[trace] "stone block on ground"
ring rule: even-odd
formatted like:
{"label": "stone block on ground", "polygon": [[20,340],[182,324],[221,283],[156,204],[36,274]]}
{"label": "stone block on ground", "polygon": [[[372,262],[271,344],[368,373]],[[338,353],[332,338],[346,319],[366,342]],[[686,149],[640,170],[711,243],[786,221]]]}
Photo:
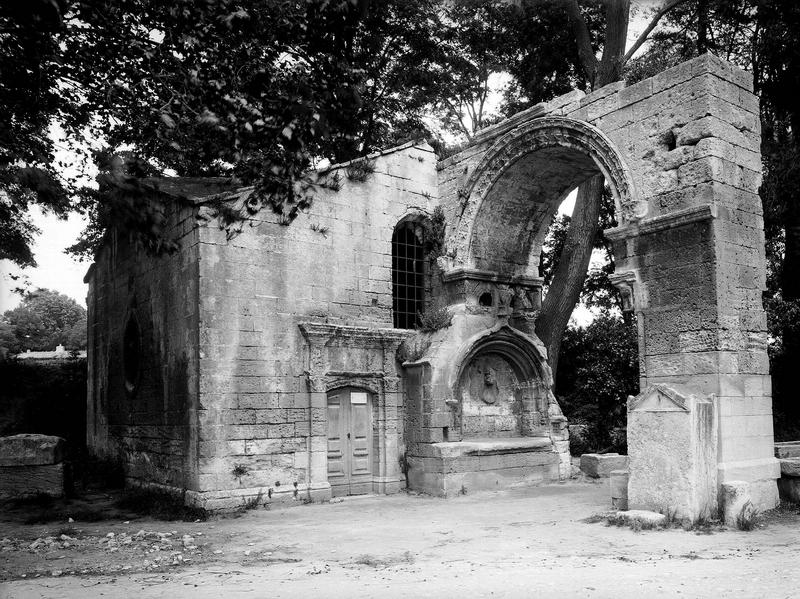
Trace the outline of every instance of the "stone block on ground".
{"label": "stone block on ground", "polygon": [[628,456],[615,453],[609,453],[605,454],[583,454],[580,459],[580,469],[588,476],[595,478],[608,478],[613,470],[625,470],[628,466]]}
{"label": "stone block on ground", "polygon": [[750,489],[749,483],[742,481],[728,481],[721,484],[721,503],[723,511],[723,519],[725,524],[730,527],[737,527],[737,519],[747,508],[747,504],[752,505]]}
{"label": "stone block on ground", "polygon": [[0,438],[0,466],[33,466],[58,464],[63,460],[66,446],[65,439],[55,436],[36,434],[20,434]]}
{"label": "stone block on ground", "polygon": [[57,464],[28,466],[0,466],[0,497],[7,498],[19,498],[40,495],[48,495],[54,497],[64,496],[65,490],[64,463]]}
{"label": "stone block on ground", "polygon": [[643,528],[654,528],[665,525],[667,520],[666,515],[646,510],[630,510],[628,511],[620,511],[616,513],[615,518],[620,521],[629,525],[639,525]]}
{"label": "stone block on ground", "polygon": [[627,494],[629,475],[627,470],[615,470],[610,473],[610,485],[612,509],[619,510],[627,510],[628,506],[628,492]]}

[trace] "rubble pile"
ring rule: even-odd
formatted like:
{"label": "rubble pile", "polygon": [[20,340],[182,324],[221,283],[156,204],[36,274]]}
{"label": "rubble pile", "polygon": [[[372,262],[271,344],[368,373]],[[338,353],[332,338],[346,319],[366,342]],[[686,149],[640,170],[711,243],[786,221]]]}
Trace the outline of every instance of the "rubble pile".
{"label": "rubble pile", "polygon": [[[4,537],[0,541],[0,552],[19,551],[39,555],[47,559],[60,559],[68,557],[67,552],[59,555],[62,551],[81,553],[95,552],[99,550],[107,554],[116,554],[121,559],[108,562],[105,566],[79,567],[72,571],[60,570],[46,571],[48,575],[57,576],[64,574],[91,574],[124,570],[151,571],[189,563],[197,556],[203,554],[203,547],[196,540],[202,533],[179,535],[177,531],[162,532],[142,530],[135,533],[121,532],[109,532],[103,536],[74,533],[76,537],[66,534],[42,536],[33,540]],[[29,575],[38,576],[43,573],[38,571]]]}

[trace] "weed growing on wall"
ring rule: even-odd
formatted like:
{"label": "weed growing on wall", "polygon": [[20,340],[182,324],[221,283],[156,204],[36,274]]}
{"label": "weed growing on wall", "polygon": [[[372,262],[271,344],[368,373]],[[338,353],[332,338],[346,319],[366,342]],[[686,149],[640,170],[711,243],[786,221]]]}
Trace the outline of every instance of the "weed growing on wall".
{"label": "weed growing on wall", "polygon": [[322,226],[317,223],[311,223],[309,227],[311,230],[320,234],[324,237],[327,237],[327,233],[329,232],[329,227]]}
{"label": "weed growing on wall", "polygon": [[425,220],[425,254],[432,263],[436,262],[437,258],[441,256],[444,248],[445,239],[446,223],[444,212],[441,206],[436,206],[430,218]]}
{"label": "weed growing on wall", "polygon": [[345,167],[346,176],[350,180],[356,182],[364,182],[375,172],[375,161],[363,158],[353,161]]}
{"label": "weed growing on wall", "polygon": [[450,326],[452,319],[447,307],[444,303],[439,302],[432,305],[423,313],[418,313],[418,321],[419,325],[417,329],[421,332],[428,333],[437,331]]}

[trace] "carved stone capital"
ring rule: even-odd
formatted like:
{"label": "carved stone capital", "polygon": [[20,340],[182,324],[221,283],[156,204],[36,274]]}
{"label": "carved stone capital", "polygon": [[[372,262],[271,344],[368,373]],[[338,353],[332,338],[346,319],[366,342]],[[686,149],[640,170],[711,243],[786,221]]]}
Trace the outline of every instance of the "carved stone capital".
{"label": "carved stone capital", "polygon": [[626,312],[635,310],[636,304],[635,288],[637,283],[636,274],[630,271],[619,273],[614,273],[609,276],[610,281],[619,291],[621,295],[623,304],[622,309]]}

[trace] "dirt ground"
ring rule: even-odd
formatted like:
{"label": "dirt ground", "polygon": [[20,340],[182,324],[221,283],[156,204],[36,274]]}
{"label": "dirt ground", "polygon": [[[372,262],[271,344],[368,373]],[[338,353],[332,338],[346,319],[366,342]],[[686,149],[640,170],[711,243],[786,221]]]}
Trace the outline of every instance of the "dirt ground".
{"label": "dirt ground", "polygon": [[726,597],[795,598],[800,596],[800,518],[796,508],[769,514],[753,531],[745,532],[714,526],[701,530],[668,529],[637,532],[590,518],[608,508],[609,494],[607,481],[579,481],[463,496],[448,500],[406,494],[352,498],[336,503],[248,511],[238,517],[217,518],[203,522],[168,522],[140,519],[29,525],[0,522],[0,597],[8,599],[114,597],[158,598],[355,597],[648,597]]}

